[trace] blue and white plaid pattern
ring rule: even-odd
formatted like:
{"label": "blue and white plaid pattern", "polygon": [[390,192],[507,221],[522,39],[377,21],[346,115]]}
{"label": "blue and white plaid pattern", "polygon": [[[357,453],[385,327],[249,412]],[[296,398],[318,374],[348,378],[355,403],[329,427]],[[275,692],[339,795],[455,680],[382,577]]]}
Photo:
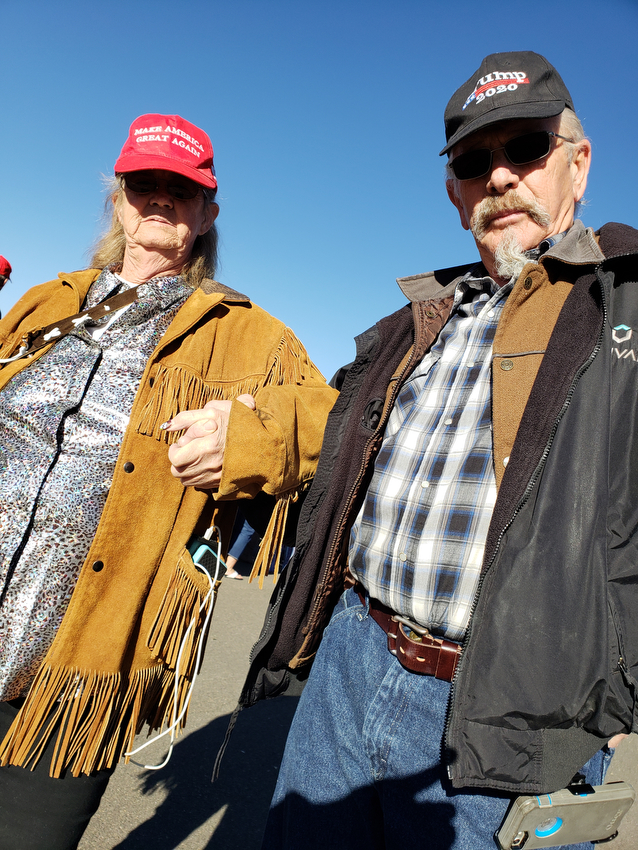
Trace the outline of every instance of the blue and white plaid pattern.
{"label": "blue and white plaid pattern", "polygon": [[513,282],[499,289],[489,277],[478,279],[467,276],[456,286],[454,311],[435,344],[404,385],[391,414],[366,499],[351,531],[349,567],[371,596],[402,615],[451,640],[460,640],[465,632],[480,573],[488,527],[496,497],[491,420],[491,354],[499,316]]}

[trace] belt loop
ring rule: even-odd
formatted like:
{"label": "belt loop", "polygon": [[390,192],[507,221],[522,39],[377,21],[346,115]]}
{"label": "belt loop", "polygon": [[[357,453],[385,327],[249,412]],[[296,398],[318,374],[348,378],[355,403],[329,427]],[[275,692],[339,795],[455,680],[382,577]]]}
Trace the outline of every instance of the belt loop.
{"label": "belt loop", "polygon": [[359,620],[362,622],[369,616],[370,608],[370,598],[361,585],[358,584],[350,589],[356,597],[355,604],[359,604],[363,606],[363,611],[356,614]]}

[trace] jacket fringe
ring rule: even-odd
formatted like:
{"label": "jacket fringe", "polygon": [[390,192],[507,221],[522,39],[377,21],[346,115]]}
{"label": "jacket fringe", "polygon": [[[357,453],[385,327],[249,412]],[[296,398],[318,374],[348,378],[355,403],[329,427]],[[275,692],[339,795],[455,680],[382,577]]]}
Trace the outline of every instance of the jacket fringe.
{"label": "jacket fringe", "polygon": [[265,381],[265,385],[282,385],[286,382],[300,384],[312,375],[312,365],[303,346],[291,329],[286,327],[274,357],[273,363]]}
{"label": "jacket fringe", "polygon": [[[125,681],[120,675],[42,664],[28,696],[0,747],[0,764],[33,768],[58,729],[49,775],[59,777],[66,768],[75,776],[114,766],[125,751],[132,748],[134,739],[146,722],[153,731],[171,722],[174,708],[175,668],[181,643],[191,623],[197,621],[188,633],[182,654],[178,684],[177,714],[181,713],[195,672],[198,639],[209,607],[213,604],[220,582],[216,582],[213,595],[203,610],[199,611],[205,592],[185,573],[182,557],[170,578],[159,613],[150,631],[148,642],[155,665],[132,671]],[[179,725],[185,726],[186,714]]]}
{"label": "jacket fringe", "polygon": [[253,395],[263,386],[291,383],[301,384],[312,375],[312,365],[298,338],[289,328],[285,328],[273,358],[271,368],[267,375],[249,376],[238,382],[206,382],[190,371],[178,366],[161,366],[154,378],[151,397],[141,411],[139,420],[135,426],[138,433],[163,441],[168,444],[175,443],[182,432],[166,432],[159,427],[184,410],[202,409],[210,400],[232,400],[245,393]]}
{"label": "jacket fringe", "polygon": [[161,366],[155,378],[152,396],[142,410],[139,421],[136,425],[136,432],[146,436],[151,436],[168,444],[174,443],[180,437],[182,432],[168,432],[161,430],[160,425],[174,418],[180,411],[202,409],[208,401],[233,399],[244,393],[256,394],[260,383],[254,377],[235,382],[208,383],[193,373],[180,367],[169,367]]}
{"label": "jacket fringe", "polygon": [[296,490],[281,496],[277,499],[268,525],[260,546],[249,578],[249,582],[258,577],[260,590],[271,564],[274,564],[273,583],[276,583],[279,573],[279,564],[290,503],[298,501],[300,491]]}
{"label": "jacket fringe", "polygon": [[[202,609],[202,602],[209,590],[207,579],[201,574],[201,584],[196,584],[185,570],[183,554],[170,579],[157,615],[149,633],[147,644],[153,657],[171,669],[175,669],[182,640],[186,637],[180,671],[184,676],[191,677],[197,672],[193,669],[196,661],[196,643],[210,607],[214,605],[221,580],[214,582],[213,595]],[[188,627],[194,622],[193,629]],[[195,570],[191,562],[190,569]]]}

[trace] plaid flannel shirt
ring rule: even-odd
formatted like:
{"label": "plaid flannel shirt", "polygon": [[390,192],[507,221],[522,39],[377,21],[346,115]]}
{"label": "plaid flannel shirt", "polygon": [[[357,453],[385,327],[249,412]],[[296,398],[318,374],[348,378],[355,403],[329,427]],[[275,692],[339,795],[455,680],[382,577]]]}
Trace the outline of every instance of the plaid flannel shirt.
{"label": "plaid flannel shirt", "polygon": [[350,570],[370,594],[395,612],[451,640],[461,640],[466,629],[479,578],[487,532],[497,494],[493,462],[491,407],[491,365],[492,345],[500,313],[514,282],[500,288],[488,277],[475,278],[469,272],[457,286],[452,314],[432,349],[424,357],[401,390],[391,414],[366,497],[351,533],[349,562]]}

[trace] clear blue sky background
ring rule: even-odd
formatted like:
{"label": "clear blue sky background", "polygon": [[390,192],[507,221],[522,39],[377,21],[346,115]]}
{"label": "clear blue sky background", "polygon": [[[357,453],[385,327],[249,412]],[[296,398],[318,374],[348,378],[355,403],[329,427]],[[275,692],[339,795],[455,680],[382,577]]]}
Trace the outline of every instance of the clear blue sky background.
{"label": "clear blue sky background", "polygon": [[221,250],[220,280],[246,294],[295,329],[327,377],[354,355],[352,337],[404,303],[394,278],[475,259],[473,240],[462,229],[444,190],[443,161],[437,155],[444,142],[442,115],[448,98],[490,52],[535,49],[556,65],[570,89],[595,151],[584,223],[597,227],[609,219],[636,224],[637,153],[638,3],[634,0],[523,3],[431,2],[424,0],[165,0],[92,3],[0,0],[0,113],[3,119],[0,140],[0,251],[14,264],[13,282],[0,296],[2,313],[30,286],[88,264],[87,252],[102,227],[103,198],[100,174],[110,174],[132,119],[144,112],[178,113],[207,130],[212,137],[219,183]]}

